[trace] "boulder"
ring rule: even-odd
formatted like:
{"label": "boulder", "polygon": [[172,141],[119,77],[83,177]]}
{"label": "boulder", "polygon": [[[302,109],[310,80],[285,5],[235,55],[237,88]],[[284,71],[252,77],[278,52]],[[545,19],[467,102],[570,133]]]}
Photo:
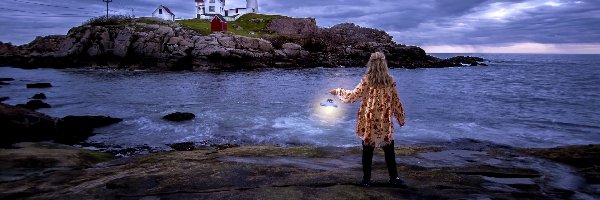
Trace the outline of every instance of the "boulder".
{"label": "boulder", "polygon": [[36,110],[42,108],[50,108],[52,107],[48,104],[40,100],[33,100],[29,101],[25,104],[18,104],[17,106],[33,110]]}
{"label": "boulder", "polygon": [[258,50],[262,52],[271,52],[275,49],[274,48],[271,42],[263,39],[260,39],[259,41],[259,45]]}
{"label": "boulder", "polygon": [[170,121],[179,122],[191,120],[195,118],[195,115],[191,113],[187,113],[177,112],[176,113],[172,113],[163,117],[163,119]]}
{"label": "boulder", "polygon": [[0,146],[6,146],[17,142],[26,141],[43,141],[52,139],[52,136],[56,134],[55,123],[57,119],[41,113],[35,112],[29,109],[3,104],[0,103],[0,127],[2,127],[2,132],[0,135]]}
{"label": "boulder", "polygon": [[11,84],[1,81],[0,80],[0,85],[9,85]]}
{"label": "boulder", "polygon": [[233,37],[227,36],[223,37],[218,37],[217,40],[221,46],[225,47],[226,48],[235,48],[236,46],[236,42]]}
{"label": "boulder", "polygon": [[169,144],[167,146],[171,147],[172,148],[177,151],[190,151],[195,150],[195,144],[192,142],[185,142],[181,143]]}
{"label": "boulder", "polygon": [[114,46],[113,51],[113,55],[117,56],[118,57],[125,57],[128,53],[129,48],[131,45],[132,36],[132,32],[128,29],[124,29],[117,32],[117,36],[115,38]]}
{"label": "boulder", "polygon": [[18,142],[29,142],[53,140],[60,143],[67,144],[72,144],[84,141],[93,134],[93,128],[105,126],[120,122],[122,119],[100,116],[69,116],[62,118],[56,118],[24,108],[16,106],[12,106],[0,103],[0,127],[2,127],[2,131],[0,135],[0,146],[6,146]]}
{"label": "boulder", "polygon": [[168,40],[167,44],[170,45],[176,45],[183,40],[183,37],[172,37]]}
{"label": "boulder", "polygon": [[299,56],[301,52],[302,48],[300,45],[293,43],[286,43],[282,45],[283,54],[284,52],[287,56],[294,57]]}
{"label": "boulder", "polygon": [[66,116],[61,119],[62,123],[79,124],[80,126],[84,126],[92,128],[97,128],[107,126],[118,123],[122,121],[123,120],[119,118],[115,118],[107,116]]}
{"label": "boulder", "polygon": [[45,94],[43,93],[37,93],[39,94],[35,94],[32,98],[31,96],[31,99],[36,99],[40,100],[45,99],[47,98]]}
{"label": "boulder", "polygon": [[57,142],[67,144],[73,144],[81,141],[85,141],[90,136],[94,135],[93,130],[95,128],[102,127],[110,125],[121,122],[123,119],[101,116],[67,116],[57,121],[56,126],[57,133],[54,139]]}
{"label": "boulder", "polygon": [[0,81],[13,81],[16,79],[10,78],[0,78]]}
{"label": "boulder", "polygon": [[458,64],[466,64],[471,66],[475,66],[479,65],[479,61],[480,62],[486,61],[483,59],[478,57],[464,56],[456,56],[454,57],[453,57],[446,59],[447,61]]}
{"label": "boulder", "polygon": [[48,88],[53,86],[49,83],[33,83],[31,84],[27,84],[26,87],[29,88]]}
{"label": "boulder", "polygon": [[0,102],[2,102],[10,99],[10,97],[0,97]]}

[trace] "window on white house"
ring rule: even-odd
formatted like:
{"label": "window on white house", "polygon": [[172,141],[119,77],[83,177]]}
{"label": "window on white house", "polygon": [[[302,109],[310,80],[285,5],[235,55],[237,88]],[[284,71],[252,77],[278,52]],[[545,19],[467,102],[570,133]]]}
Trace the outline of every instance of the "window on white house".
{"label": "window on white house", "polygon": [[162,9],[159,9],[159,14],[162,14]]}
{"label": "window on white house", "polygon": [[209,12],[215,12],[215,6],[209,6]]}
{"label": "window on white house", "polygon": [[215,0],[210,0],[209,3],[215,3]]}

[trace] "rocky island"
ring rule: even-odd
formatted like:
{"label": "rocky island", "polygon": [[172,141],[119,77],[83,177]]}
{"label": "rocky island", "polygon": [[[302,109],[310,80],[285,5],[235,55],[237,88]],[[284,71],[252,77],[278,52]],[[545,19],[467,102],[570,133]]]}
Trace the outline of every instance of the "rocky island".
{"label": "rocky island", "polygon": [[232,30],[226,33],[217,32],[213,33],[209,32],[210,22],[203,20],[195,19],[172,22],[151,18],[131,18],[114,16],[107,20],[102,18],[92,19],[80,26],[72,28],[67,35],[54,35],[37,38],[29,44],[17,46],[7,43],[0,43],[0,65],[27,68],[45,68],[102,67],[137,69],[173,70],[249,69],[264,68],[313,67],[351,67],[364,66],[372,52],[379,51],[386,53],[390,67],[412,68],[443,67],[484,64],[483,59],[475,57],[455,57],[448,59],[441,59],[429,55],[420,47],[398,44],[385,32],[348,23],[340,24],[327,28],[318,27],[315,20],[310,18],[292,18],[274,15],[246,14],[231,24]]}

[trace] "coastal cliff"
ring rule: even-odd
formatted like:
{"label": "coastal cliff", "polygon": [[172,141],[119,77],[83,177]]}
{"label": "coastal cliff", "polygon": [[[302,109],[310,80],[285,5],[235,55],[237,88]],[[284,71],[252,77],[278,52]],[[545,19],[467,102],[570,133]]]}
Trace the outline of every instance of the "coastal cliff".
{"label": "coastal cliff", "polygon": [[239,19],[231,28],[236,31],[225,33],[210,33],[197,25],[207,23],[200,20],[185,20],[181,22],[168,22],[149,18],[131,19],[122,19],[113,23],[99,23],[92,20],[81,26],[72,28],[66,35],[54,35],[37,38],[29,44],[17,46],[7,43],[0,43],[0,65],[4,65],[28,68],[90,67],[103,66],[118,68],[134,68],[164,70],[252,69],[271,67],[313,67],[364,66],[372,52],[379,51],[386,53],[390,67],[414,68],[461,66],[465,64],[475,66],[484,60],[474,57],[456,57],[449,59],[441,59],[428,55],[420,47],[401,45],[393,41],[391,36],[383,31],[361,27],[350,23],[341,24],[328,28],[318,28],[314,19],[298,19],[283,17],[264,17],[264,15],[250,14]]}

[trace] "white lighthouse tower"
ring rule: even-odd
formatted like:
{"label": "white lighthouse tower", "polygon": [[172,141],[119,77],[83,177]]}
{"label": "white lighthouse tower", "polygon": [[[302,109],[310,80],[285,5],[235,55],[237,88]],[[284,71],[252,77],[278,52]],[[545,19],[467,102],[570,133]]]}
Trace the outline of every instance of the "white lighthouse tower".
{"label": "white lighthouse tower", "polygon": [[259,12],[258,8],[258,4],[257,0],[247,0],[246,12],[249,13],[257,13]]}

